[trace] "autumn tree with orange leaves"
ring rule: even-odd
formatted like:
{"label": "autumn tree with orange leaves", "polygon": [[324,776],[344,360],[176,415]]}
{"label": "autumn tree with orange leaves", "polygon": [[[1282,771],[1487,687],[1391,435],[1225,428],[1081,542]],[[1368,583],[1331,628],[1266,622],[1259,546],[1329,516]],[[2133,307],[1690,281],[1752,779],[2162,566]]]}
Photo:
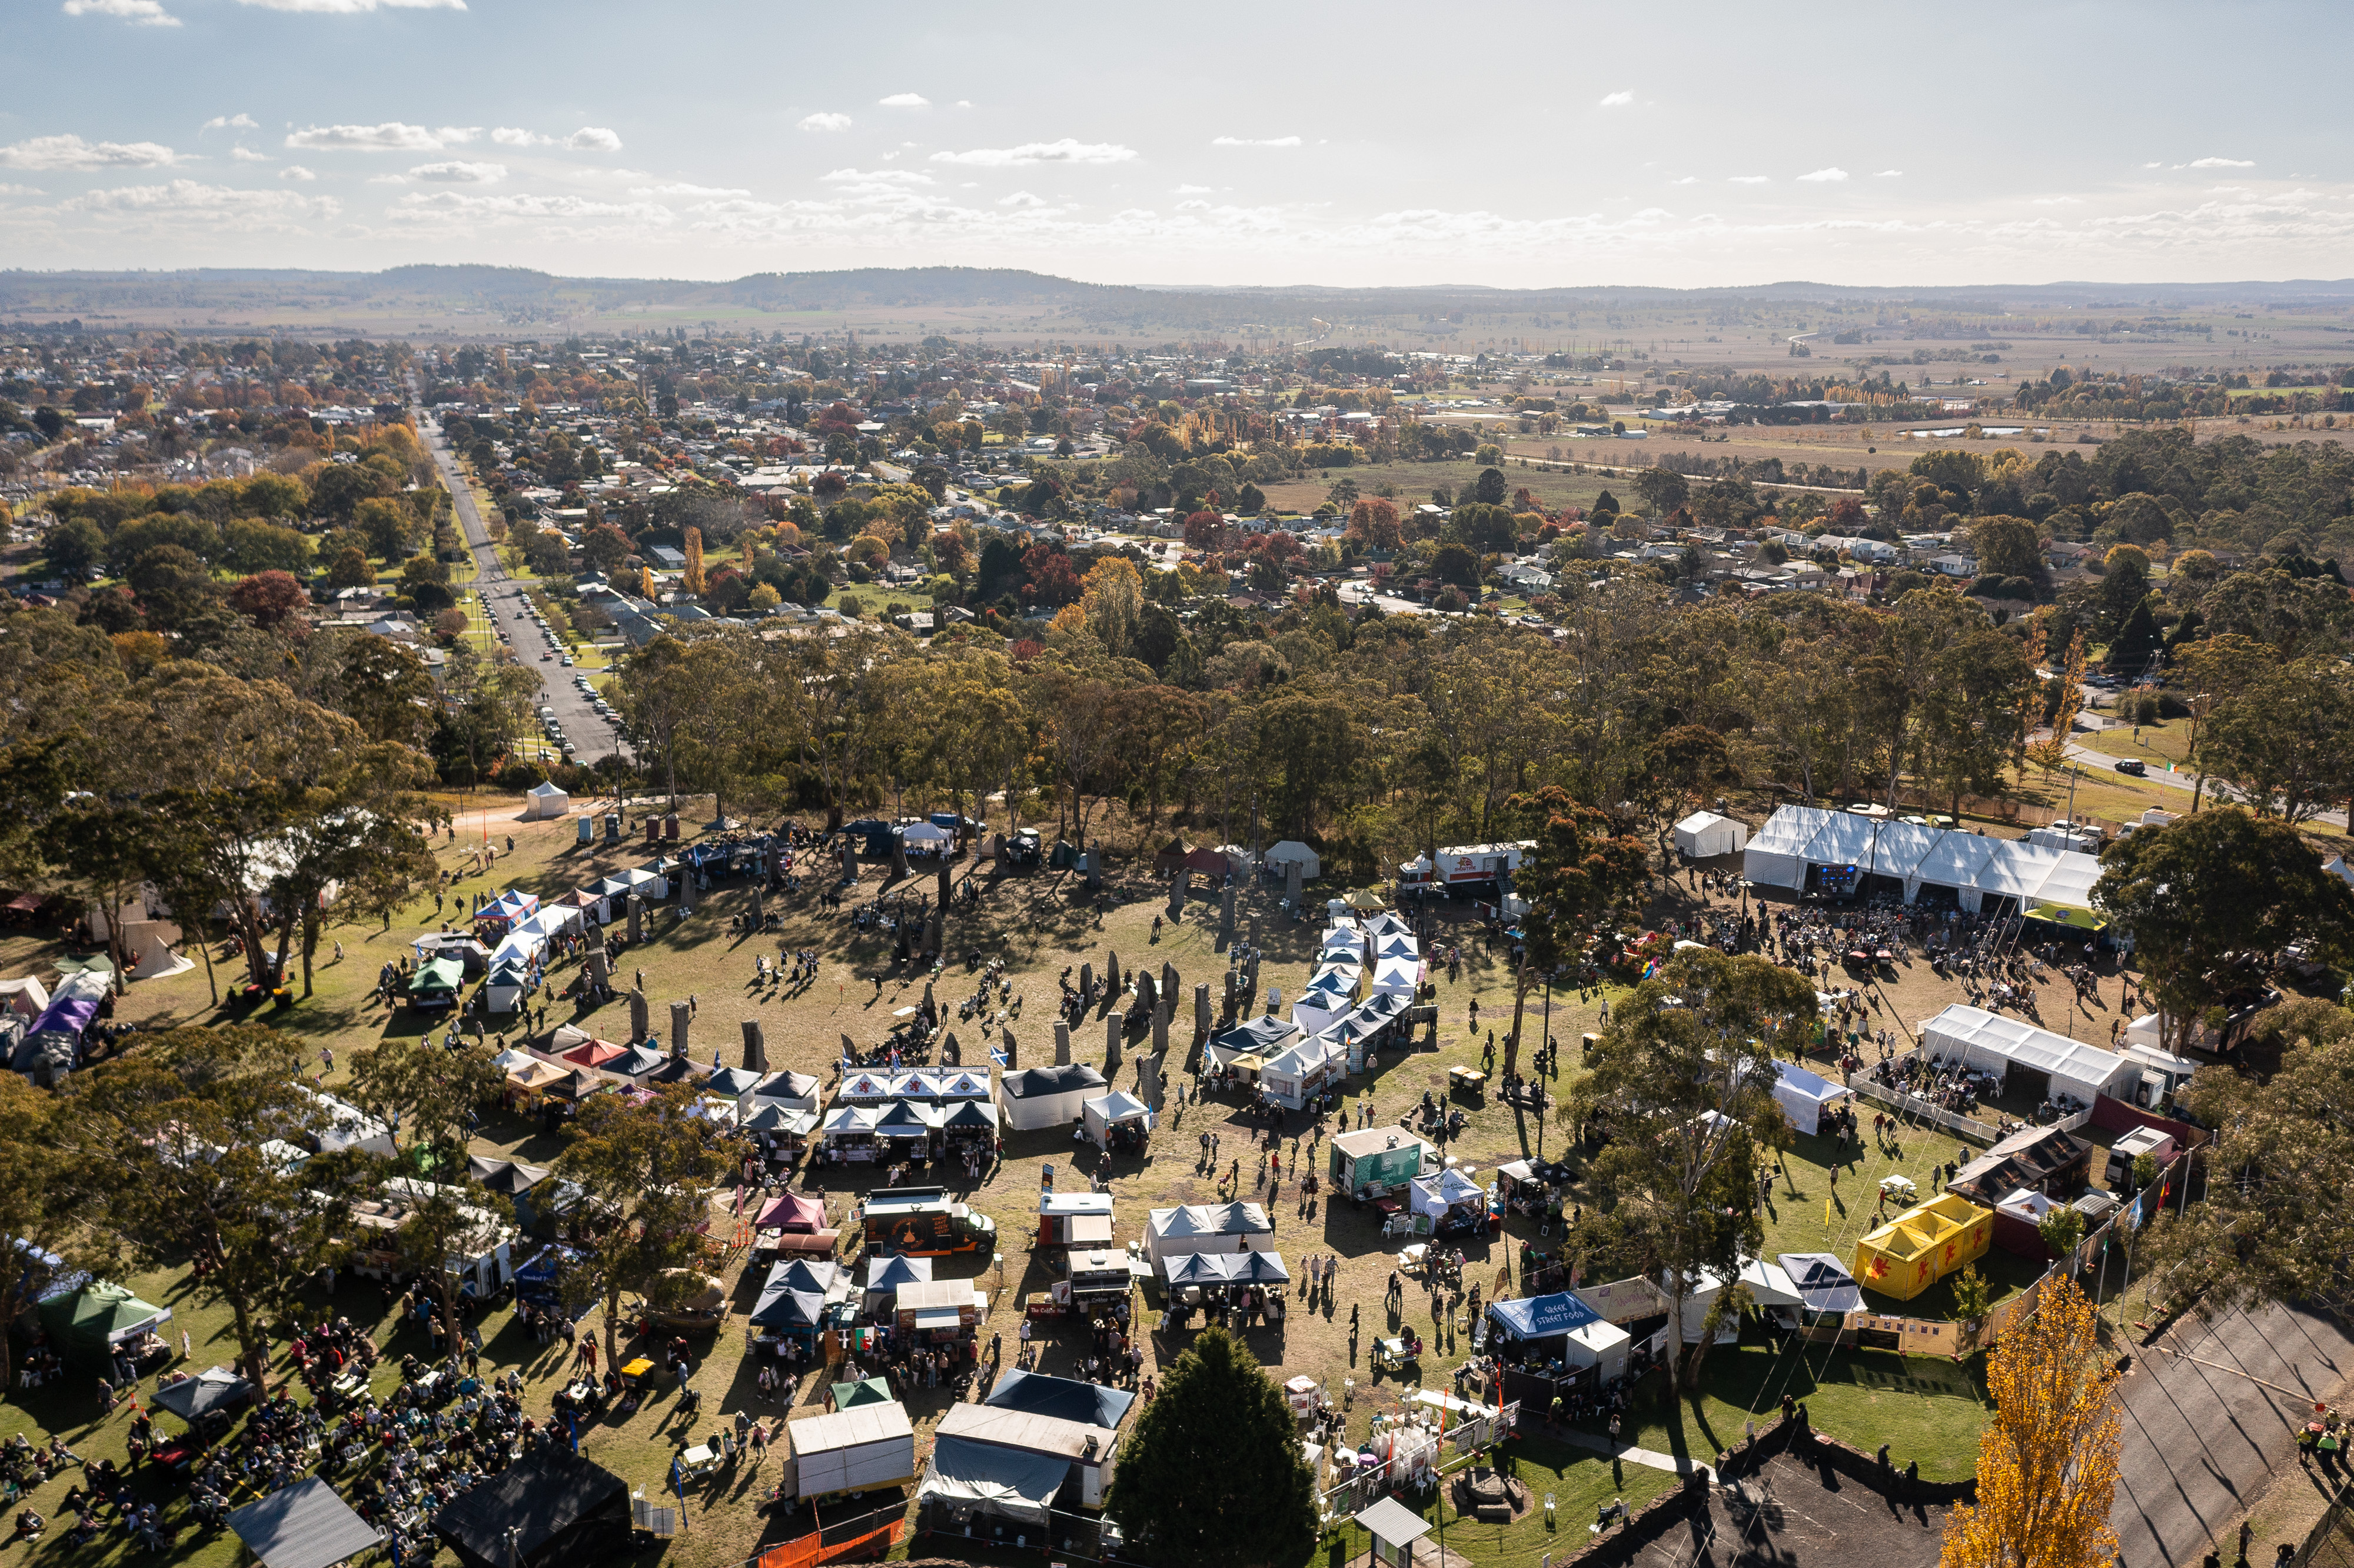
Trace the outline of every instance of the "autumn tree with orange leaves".
{"label": "autumn tree with orange leaves", "polygon": [[2046,1281],[2034,1310],[2014,1319],[1988,1362],[1988,1385],[1998,1410],[1980,1439],[1976,1506],[1958,1505],[1949,1513],[1942,1545],[1941,1568],[2100,1568],[2113,1560],[2118,1540],[2109,1522],[2118,1475],[2120,1420],[2114,1393],[2117,1373],[2099,1351],[2094,1305],[2071,1280],[2055,1278]]}

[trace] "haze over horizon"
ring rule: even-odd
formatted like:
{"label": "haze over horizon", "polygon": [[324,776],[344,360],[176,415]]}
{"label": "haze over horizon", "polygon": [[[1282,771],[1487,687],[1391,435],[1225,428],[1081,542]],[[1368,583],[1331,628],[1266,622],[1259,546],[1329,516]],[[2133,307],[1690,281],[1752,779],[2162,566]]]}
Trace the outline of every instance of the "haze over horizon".
{"label": "haze over horizon", "polygon": [[1670,15],[1510,5],[1442,30],[1425,13],[1369,7],[1348,20],[1220,6],[1147,22],[1076,8],[1028,7],[1021,27],[922,6],[884,33],[856,12],[799,13],[724,0],[650,35],[642,12],[599,0],[557,8],[501,0],[25,0],[11,26],[21,85],[0,111],[0,265],[17,269],[286,267],[368,270],[413,262],[484,262],[578,276],[726,280],[754,272],[931,265],[1025,268],[1061,277],[1151,285],[1747,286],[1784,280],[1872,286],[2343,278],[2354,216],[2349,132],[2330,115],[2246,114],[2232,105],[2324,103],[2353,27],[2343,7],[2292,3],[2212,9],[2060,5],[2022,27],[1967,31],[1941,11],[1858,17],[1825,5]]}

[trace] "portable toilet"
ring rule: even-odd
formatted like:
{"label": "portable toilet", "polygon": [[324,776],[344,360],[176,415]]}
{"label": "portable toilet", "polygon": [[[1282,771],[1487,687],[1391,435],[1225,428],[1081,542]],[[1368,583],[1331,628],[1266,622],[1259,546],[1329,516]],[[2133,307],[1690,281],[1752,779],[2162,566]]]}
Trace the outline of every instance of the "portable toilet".
{"label": "portable toilet", "polygon": [[607,843],[618,845],[622,838],[620,814],[617,811],[605,813],[605,839]]}
{"label": "portable toilet", "polygon": [[662,835],[664,840],[676,841],[679,837],[680,827],[679,819],[675,811],[666,815],[662,821]]}
{"label": "portable toilet", "polygon": [[659,842],[661,830],[659,821],[650,817],[643,821],[646,842],[651,845]]}
{"label": "portable toilet", "polygon": [[579,845],[588,846],[593,844],[595,831],[594,818],[584,814],[578,821],[578,842]]}

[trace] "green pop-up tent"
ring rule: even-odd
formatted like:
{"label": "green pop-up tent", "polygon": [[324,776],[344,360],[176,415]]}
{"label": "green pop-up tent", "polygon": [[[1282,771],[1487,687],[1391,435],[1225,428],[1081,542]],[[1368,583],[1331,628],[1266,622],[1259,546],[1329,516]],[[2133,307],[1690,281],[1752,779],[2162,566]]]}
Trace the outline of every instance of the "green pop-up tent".
{"label": "green pop-up tent", "polygon": [[464,978],[462,963],[456,958],[436,958],[420,964],[411,980],[408,989],[411,1004],[429,1006],[448,1005],[454,1002]]}
{"label": "green pop-up tent", "polygon": [[68,1357],[102,1362],[110,1358],[111,1346],[171,1319],[172,1311],[143,1301],[124,1287],[103,1280],[41,1302],[38,1310],[44,1328]]}

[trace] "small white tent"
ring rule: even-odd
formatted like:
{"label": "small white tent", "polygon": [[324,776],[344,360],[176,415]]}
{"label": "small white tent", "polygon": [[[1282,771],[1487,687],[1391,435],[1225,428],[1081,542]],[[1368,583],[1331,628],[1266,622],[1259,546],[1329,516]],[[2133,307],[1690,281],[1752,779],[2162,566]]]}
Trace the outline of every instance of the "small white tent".
{"label": "small white tent", "polygon": [[1098,1148],[1108,1150],[1112,1128],[1133,1123],[1150,1129],[1153,1115],[1143,1102],[1125,1091],[1115,1090],[1108,1094],[1086,1099],[1081,1107],[1085,1138]]}
{"label": "small white tent", "polygon": [[1003,1074],[999,1080],[999,1106],[1004,1125],[1013,1131],[1034,1131],[1071,1125],[1081,1118],[1085,1100],[1103,1095],[1109,1086],[1100,1071],[1080,1063],[1065,1066],[1048,1065]]}
{"label": "small white tent", "polygon": [[1808,1136],[1818,1133],[1822,1109],[1849,1096],[1849,1089],[1794,1064],[1776,1061],[1777,1077],[1772,1095],[1796,1131]]}
{"label": "small white tent", "polygon": [[1299,841],[1283,841],[1267,851],[1262,863],[1278,876],[1288,876],[1289,864],[1299,863],[1302,880],[1316,880],[1320,874],[1320,860],[1316,852]]}
{"label": "small white tent", "polygon": [[1691,815],[1674,825],[1674,844],[1679,853],[1698,860],[1742,852],[1747,841],[1747,829],[1738,821],[1703,810]]}
{"label": "small white tent", "polygon": [[527,792],[525,820],[549,820],[560,818],[569,814],[570,807],[568,793],[552,782],[544,782]]}

